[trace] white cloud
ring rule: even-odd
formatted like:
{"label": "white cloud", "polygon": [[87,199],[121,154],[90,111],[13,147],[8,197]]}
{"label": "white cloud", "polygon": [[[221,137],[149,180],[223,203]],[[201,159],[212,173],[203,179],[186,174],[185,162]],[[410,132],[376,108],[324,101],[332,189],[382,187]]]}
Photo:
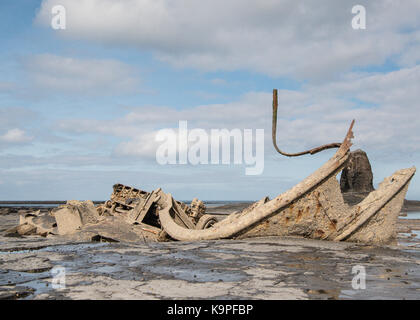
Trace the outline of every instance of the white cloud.
{"label": "white cloud", "polygon": [[134,137],[132,140],[122,142],[116,146],[114,153],[118,156],[137,156],[151,159],[155,159],[156,150],[159,145],[159,143],[155,141],[155,137],[158,132],[147,132]]}
{"label": "white cloud", "polygon": [[7,132],[0,136],[0,142],[11,143],[24,143],[33,140],[33,137],[27,136],[25,131],[18,128],[14,128],[7,131]]}
{"label": "white cloud", "polygon": [[228,128],[243,127],[247,127],[254,128],[263,126],[270,115],[266,111],[271,102],[267,103],[269,96],[265,93],[251,92],[244,95],[237,101],[224,104],[218,104],[202,105],[191,108],[183,109],[177,109],[173,107],[159,106],[152,106],[132,107],[128,113],[117,119],[109,120],[73,119],[60,120],[57,124],[58,129],[81,134],[84,133],[94,133],[107,134],[119,137],[134,137],[144,133],[157,130],[166,127],[177,128],[179,120],[186,120],[192,125],[206,129],[224,127]]}
{"label": "white cloud", "polygon": [[101,0],[44,0],[36,18],[37,23],[50,26],[52,5],[63,4],[67,11],[67,29],[58,34],[64,37],[82,39],[108,45],[125,45],[154,52],[156,57],[177,67],[192,67],[207,71],[247,69],[275,76],[287,76],[318,79],[334,76],[353,67],[384,63],[388,59],[405,52],[405,56],[400,58],[400,63],[409,63],[418,58],[412,48],[414,32],[420,25],[420,2],[416,0],[362,2],[367,8],[367,29],[355,31],[351,27],[353,0],[341,1],[332,0],[296,2],[292,0],[275,1],[231,0],[196,1],[192,0],[129,0],[125,1]]}
{"label": "white cloud", "polygon": [[42,54],[25,58],[23,65],[31,81],[31,84],[39,89],[48,90],[49,94],[60,93],[74,93],[90,95],[95,94],[107,95],[108,94],[133,92],[139,90],[139,81],[132,69],[132,67],[116,60],[106,59],[80,59],[49,54]]}

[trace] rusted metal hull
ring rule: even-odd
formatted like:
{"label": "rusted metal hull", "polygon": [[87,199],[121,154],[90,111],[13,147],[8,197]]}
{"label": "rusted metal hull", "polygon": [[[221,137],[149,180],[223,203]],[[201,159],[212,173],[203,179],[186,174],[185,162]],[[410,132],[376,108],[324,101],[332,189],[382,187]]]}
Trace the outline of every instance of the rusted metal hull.
{"label": "rusted metal hull", "polygon": [[[234,238],[242,238],[264,236],[300,236],[313,239],[342,241],[343,240],[368,243],[387,243],[396,237],[396,225],[399,213],[401,210],[410,179],[414,175],[415,169],[411,168],[398,171],[384,181],[383,187],[373,192],[362,202],[354,206],[349,206],[343,201],[338,182],[334,175],[314,190],[310,192],[303,197],[293,202],[286,208],[263,221],[252,226],[235,235]],[[394,185],[387,184],[394,179]]]}
{"label": "rusted metal hull", "polygon": [[335,155],[320,168],[311,175],[294,187],[270,201],[266,197],[241,212],[231,214],[225,219],[204,230],[193,230],[184,228],[175,222],[171,213],[172,208],[169,194],[167,202],[168,206],[159,211],[159,216],[162,227],[172,238],[185,241],[206,240],[226,238],[242,238],[266,236],[299,236],[307,238],[340,241],[344,240],[371,243],[382,243],[390,241],[396,234],[395,225],[410,181],[415,172],[415,168],[403,169],[398,171],[384,181],[377,190],[370,193],[364,201],[354,206],[348,206],[344,201],[336,177],[348,160],[352,136],[352,123],[346,137]]}

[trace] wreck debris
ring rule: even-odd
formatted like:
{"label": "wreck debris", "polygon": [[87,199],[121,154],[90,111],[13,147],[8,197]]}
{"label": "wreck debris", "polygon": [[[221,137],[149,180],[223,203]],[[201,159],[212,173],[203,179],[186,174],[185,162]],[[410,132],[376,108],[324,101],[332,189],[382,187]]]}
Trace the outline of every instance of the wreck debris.
{"label": "wreck debris", "polygon": [[21,224],[19,224],[19,225],[10,229],[6,230],[6,236],[10,237],[19,236],[29,235],[36,234],[36,227],[32,225],[25,223]]}
{"label": "wreck debris", "polygon": [[121,241],[167,241],[171,238],[161,227],[158,211],[170,205],[172,209],[173,216],[176,222],[185,228],[195,229],[199,220],[205,216],[210,217],[203,226],[203,219],[200,224],[204,229],[217,221],[216,217],[205,214],[205,206],[203,202],[197,199],[193,201],[191,207],[182,202],[174,200],[170,194],[166,194],[159,188],[151,192],[144,191],[120,184],[115,184],[109,200],[95,207],[92,201],[81,201],[71,200],[47,213],[41,214],[37,212],[21,215],[19,225],[8,231],[9,235],[31,235],[36,234],[45,236],[49,234],[64,236],[77,240],[90,241],[106,241],[110,242]]}
{"label": "wreck debris", "polygon": [[53,216],[47,213],[42,213],[38,210],[31,213],[24,212],[20,214],[19,219],[19,225],[10,229],[6,231],[7,236],[14,236],[33,235],[37,234],[45,237],[51,234],[58,234],[57,229],[57,225],[55,220]]}
{"label": "wreck debris", "polygon": [[161,195],[159,194],[161,190],[160,188],[148,194],[147,195],[145,199],[141,198],[139,200],[141,201],[138,201],[136,206],[131,210],[128,216],[129,220],[133,222],[142,222],[146,215],[150,210],[153,204],[154,204],[160,199]]}
{"label": "wreck debris", "polygon": [[273,91],[273,105],[272,128],[272,140],[274,147],[276,151],[285,156],[291,157],[295,157],[300,156],[307,154],[311,154],[312,155],[324,150],[332,148],[339,148],[341,144],[339,143],[332,143],[320,146],[312,149],[297,153],[288,153],[284,152],[278,148],[276,140],[277,122],[278,97],[278,93],[276,88]]}
{"label": "wreck debris", "polygon": [[401,210],[408,187],[409,182],[417,170],[413,167],[406,169],[401,169],[380,183],[378,190],[372,191],[360,204],[356,205],[352,215],[356,218],[343,227],[340,233],[333,239],[337,241],[345,240],[375,243],[382,242],[386,242],[396,237],[396,224],[399,213]]}
{"label": "wreck debris", "polygon": [[131,200],[142,198],[146,198],[148,193],[144,191],[134,188],[120,184],[115,184],[113,187],[113,192],[111,195],[110,200],[113,206],[119,204],[123,206],[127,206],[132,207],[130,199]]}
{"label": "wreck debris", "polygon": [[81,202],[75,200],[71,200],[66,203],[68,204],[62,206],[57,210],[53,212],[53,214],[56,220],[58,229],[58,234],[65,235],[72,234],[80,230],[84,225],[89,224],[93,224],[99,222],[99,214],[91,200]]}
{"label": "wreck debris", "polygon": [[190,206],[191,208],[191,217],[196,221],[194,222],[198,222],[203,215],[204,215],[206,211],[206,207],[203,201],[199,200],[196,198],[194,198],[191,202]]}
{"label": "wreck debris", "polygon": [[205,229],[209,228],[219,221],[218,220],[214,215],[206,214],[205,213],[198,221],[196,227],[196,229],[200,230],[201,229]]}
{"label": "wreck debris", "polygon": [[158,240],[161,229],[148,225],[140,223],[141,224],[132,224],[118,216],[110,216],[105,218],[98,223],[85,225],[80,231],[68,236],[71,239],[79,241],[92,241],[121,242],[131,242],[154,241]]}

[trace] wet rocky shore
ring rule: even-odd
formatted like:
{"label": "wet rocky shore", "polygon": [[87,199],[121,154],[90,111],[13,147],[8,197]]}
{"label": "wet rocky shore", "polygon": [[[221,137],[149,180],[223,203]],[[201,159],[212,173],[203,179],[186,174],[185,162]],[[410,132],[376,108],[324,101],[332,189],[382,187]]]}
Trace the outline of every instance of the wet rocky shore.
{"label": "wet rocky shore", "polygon": [[[7,299],[420,299],[420,219],[406,219],[415,214],[408,210],[407,217],[401,217],[398,222],[399,236],[395,243],[385,246],[372,246],[343,242],[318,241],[305,239],[268,237],[239,240],[221,240],[217,241],[149,243],[70,242],[63,238],[55,236],[41,237],[37,236],[5,237],[3,232],[18,223],[19,213],[35,210],[50,210],[46,207],[0,207],[0,299]],[[366,289],[354,289],[352,283],[354,266],[366,269]],[[214,212],[227,213],[241,209],[241,204],[230,204],[210,209]],[[58,289],[55,283],[58,269],[65,272],[65,287]]]}

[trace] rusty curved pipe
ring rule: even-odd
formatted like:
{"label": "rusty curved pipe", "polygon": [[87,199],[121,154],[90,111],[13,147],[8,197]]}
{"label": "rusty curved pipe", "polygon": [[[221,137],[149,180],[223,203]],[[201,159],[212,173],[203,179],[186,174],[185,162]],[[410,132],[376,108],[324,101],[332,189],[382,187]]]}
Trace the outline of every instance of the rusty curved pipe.
{"label": "rusty curved pipe", "polygon": [[297,153],[290,153],[284,152],[278,148],[276,141],[277,118],[278,100],[278,98],[277,89],[273,89],[273,106],[272,129],[272,139],[274,147],[279,153],[285,156],[291,157],[295,157],[307,154],[311,154],[312,155],[324,150],[334,148],[339,148],[341,145],[341,143],[332,143],[320,146],[312,149]]}

